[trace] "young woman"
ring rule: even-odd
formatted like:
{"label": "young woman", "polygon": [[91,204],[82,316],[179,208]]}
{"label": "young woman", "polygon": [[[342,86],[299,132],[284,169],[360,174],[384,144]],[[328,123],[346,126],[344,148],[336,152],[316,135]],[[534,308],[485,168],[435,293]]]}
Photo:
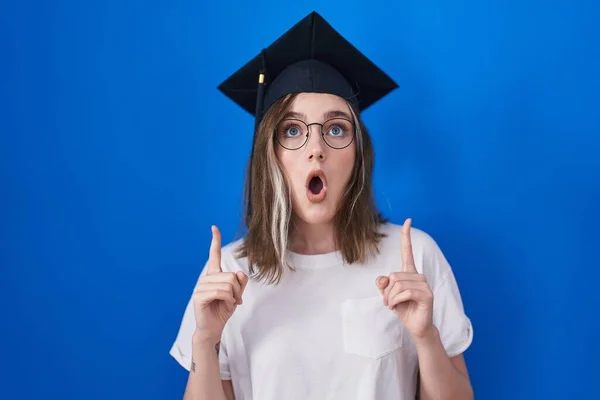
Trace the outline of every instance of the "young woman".
{"label": "young woman", "polygon": [[[257,125],[248,177],[246,236],[221,248],[221,235],[214,225],[209,258],[189,302],[171,354],[189,373],[184,399],[236,400],[343,399],[371,400],[446,399],[473,399],[473,393],[463,355],[473,339],[471,322],[465,314],[453,272],[435,241],[427,233],[412,227],[410,218],[401,226],[385,221],[377,211],[371,189],[374,153],[368,133],[360,117],[371,87],[361,79],[363,93],[356,94],[352,73],[317,58],[313,48],[308,55],[296,47],[296,58],[276,67],[278,50],[271,47],[259,55],[263,67],[267,56],[274,78],[264,94],[258,89]],[[276,42],[289,53],[302,35],[309,34],[312,47],[323,38],[341,40],[318,14],[313,13]]]}

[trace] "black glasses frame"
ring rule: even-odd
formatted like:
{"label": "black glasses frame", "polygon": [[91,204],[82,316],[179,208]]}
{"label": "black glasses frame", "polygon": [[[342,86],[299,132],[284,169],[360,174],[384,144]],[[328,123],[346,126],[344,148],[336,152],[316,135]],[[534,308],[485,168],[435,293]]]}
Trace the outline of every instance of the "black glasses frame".
{"label": "black glasses frame", "polygon": [[[355,122],[345,118],[338,117],[334,118],[331,118],[323,123],[316,123],[307,124],[301,120],[291,118],[287,118],[279,122],[276,126],[274,130],[274,138],[280,146],[288,150],[298,150],[302,148],[308,141],[310,137],[310,127],[314,125],[320,126],[320,130],[321,137],[327,146],[333,149],[340,150],[345,148],[349,146],[353,143],[356,136],[356,132],[357,128]],[[324,137],[325,133],[323,132],[324,126],[329,122],[335,120],[341,120],[346,121],[350,123],[352,127],[352,137],[349,143],[342,147],[334,147],[330,145]],[[305,138],[304,142],[298,147],[292,148],[287,147],[282,144],[279,140],[278,135],[279,125],[287,121],[291,121],[298,122],[303,125],[307,127]]]}

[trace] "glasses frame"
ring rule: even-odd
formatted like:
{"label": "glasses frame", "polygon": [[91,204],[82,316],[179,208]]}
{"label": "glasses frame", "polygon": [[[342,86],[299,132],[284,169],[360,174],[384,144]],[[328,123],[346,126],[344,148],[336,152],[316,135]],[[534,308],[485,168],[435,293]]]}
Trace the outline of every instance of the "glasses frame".
{"label": "glasses frame", "polygon": [[[331,118],[322,123],[312,123],[308,124],[301,120],[293,118],[287,118],[282,120],[278,122],[274,130],[274,138],[279,145],[288,150],[294,151],[300,149],[305,146],[308,141],[310,137],[311,132],[310,127],[314,125],[320,126],[320,129],[319,129],[322,139],[328,147],[337,150],[341,150],[348,147],[354,142],[356,135],[357,128],[355,123],[351,120],[341,117],[334,117],[336,118]],[[325,133],[323,132],[324,126],[329,122],[335,120],[341,120],[346,121],[350,123],[352,127],[352,137],[349,143],[342,147],[334,147],[329,144],[324,138]],[[286,121],[291,121],[298,122],[303,125],[307,127],[307,129],[304,142],[298,147],[294,148],[290,148],[285,146],[279,141],[278,134],[278,127]]]}

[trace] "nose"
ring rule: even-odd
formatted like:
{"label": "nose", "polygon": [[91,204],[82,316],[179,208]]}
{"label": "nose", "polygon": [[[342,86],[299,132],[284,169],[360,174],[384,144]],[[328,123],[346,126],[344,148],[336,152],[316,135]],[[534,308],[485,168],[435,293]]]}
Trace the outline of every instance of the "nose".
{"label": "nose", "polygon": [[308,128],[311,129],[307,146],[308,152],[308,158],[310,161],[314,160],[325,161],[325,150],[323,141],[321,137],[320,130],[318,126],[312,126]]}

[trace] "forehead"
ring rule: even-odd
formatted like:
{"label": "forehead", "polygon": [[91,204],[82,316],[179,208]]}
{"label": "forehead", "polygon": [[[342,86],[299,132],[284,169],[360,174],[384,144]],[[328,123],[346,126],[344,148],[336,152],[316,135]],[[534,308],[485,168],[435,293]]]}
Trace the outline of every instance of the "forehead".
{"label": "forehead", "polygon": [[329,111],[336,110],[347,112],[349,112],[349,108],[346,102],[340,97],[335,95],[320,93],[300,93],[296,97],[289,110],[291,112],[303,114],[310,118],[318,118]]}

